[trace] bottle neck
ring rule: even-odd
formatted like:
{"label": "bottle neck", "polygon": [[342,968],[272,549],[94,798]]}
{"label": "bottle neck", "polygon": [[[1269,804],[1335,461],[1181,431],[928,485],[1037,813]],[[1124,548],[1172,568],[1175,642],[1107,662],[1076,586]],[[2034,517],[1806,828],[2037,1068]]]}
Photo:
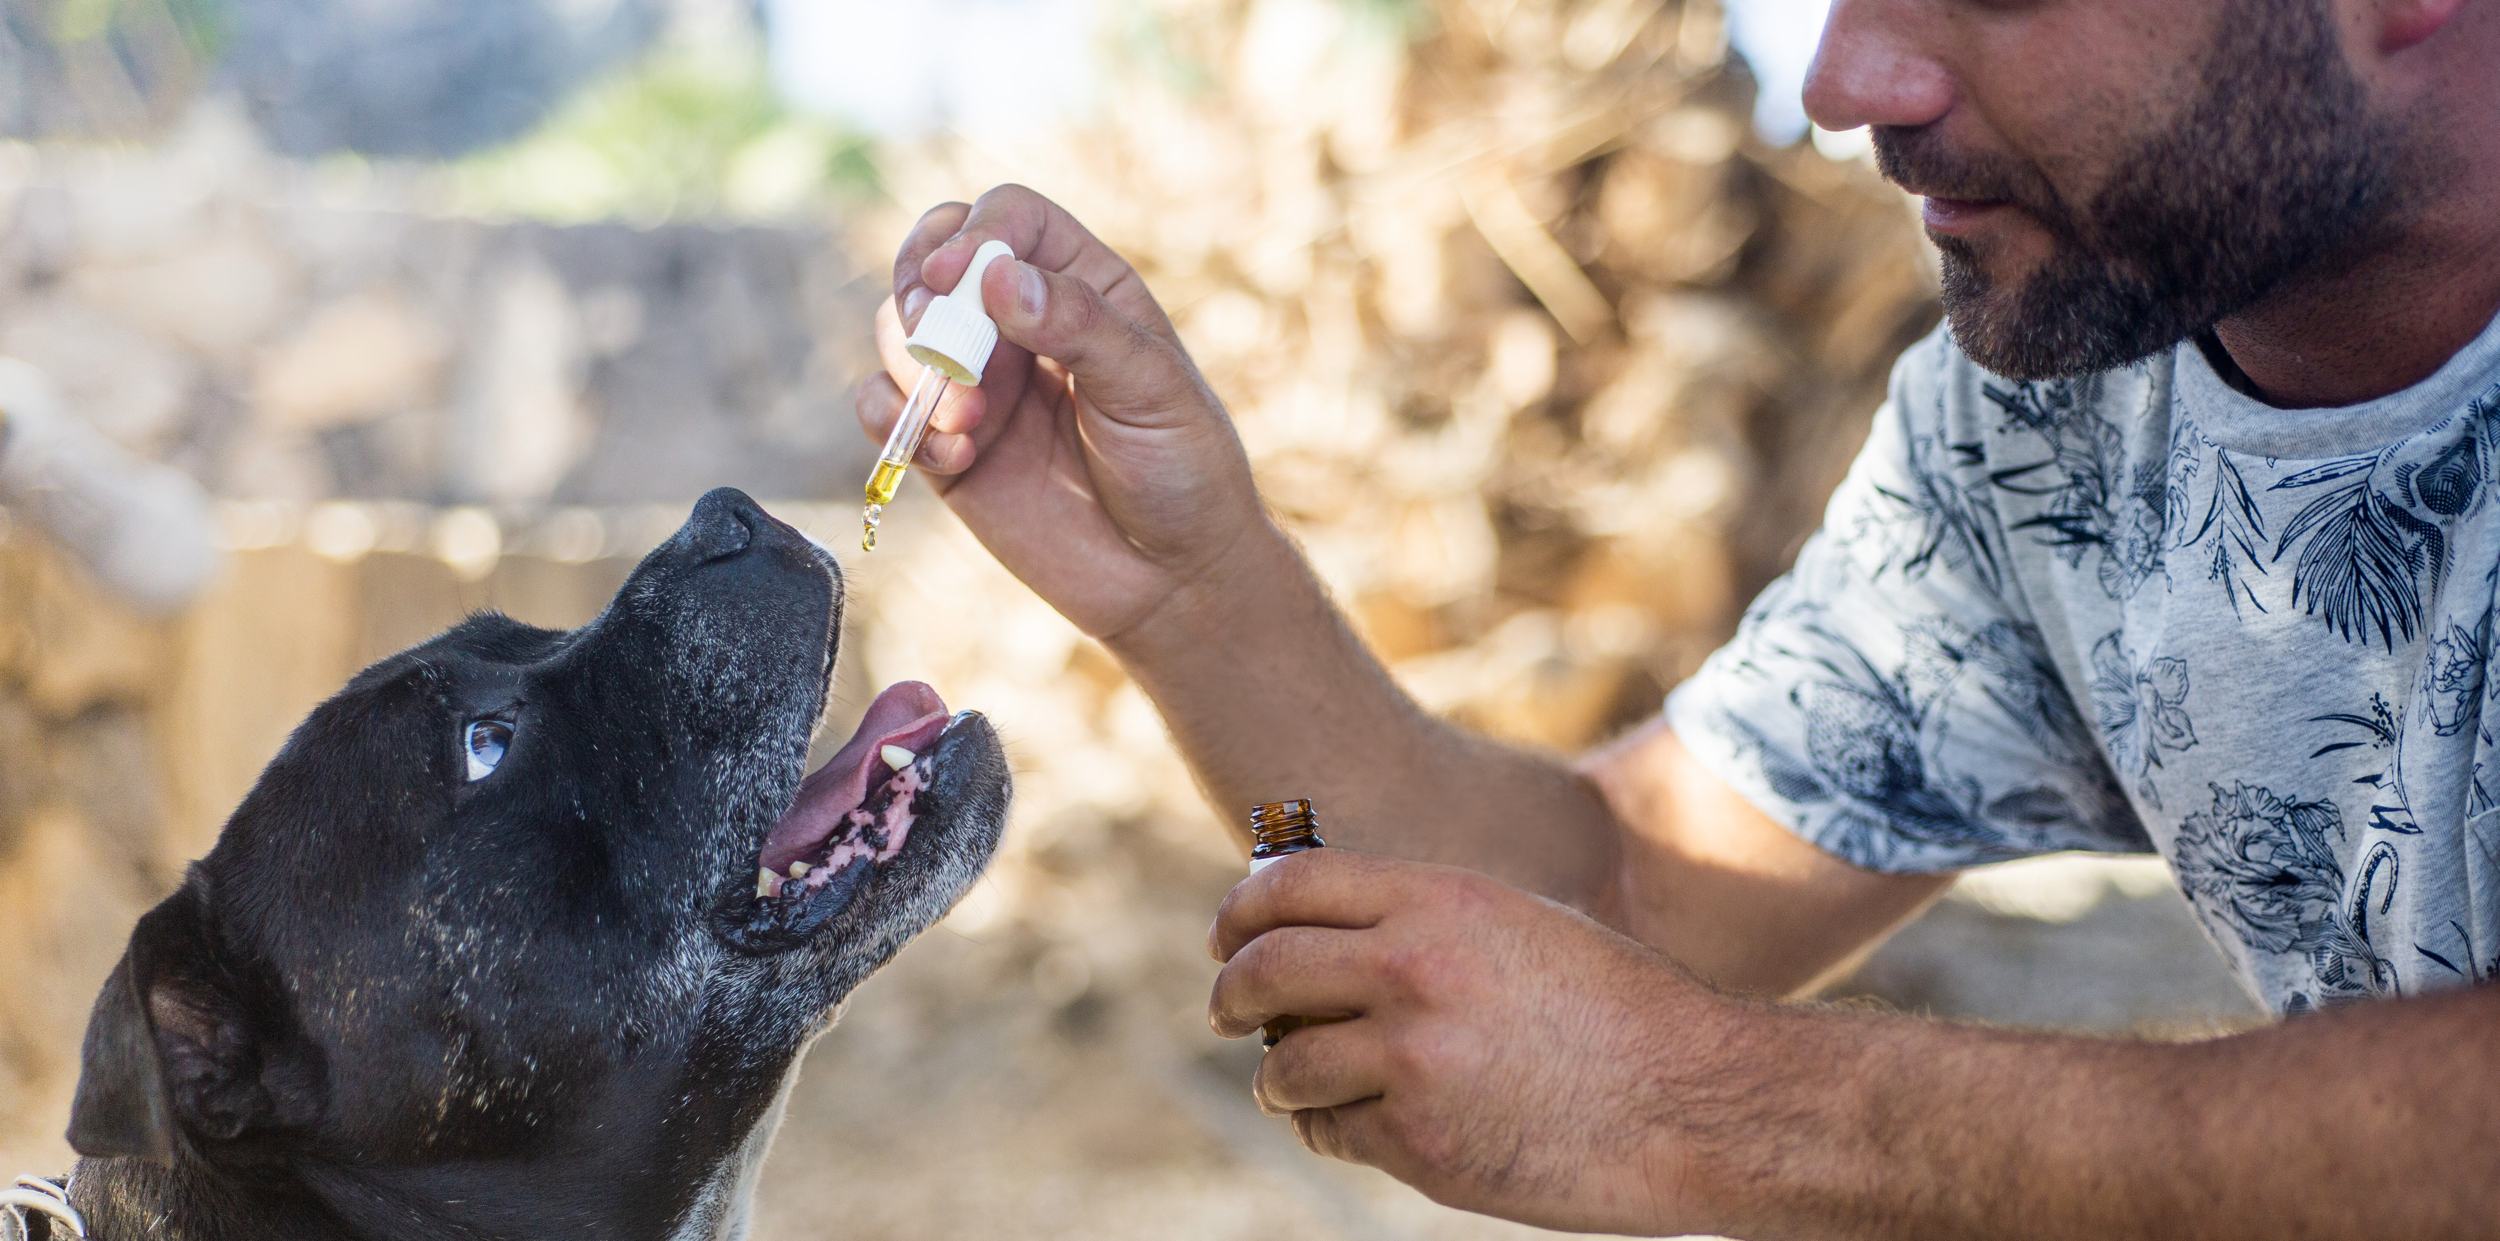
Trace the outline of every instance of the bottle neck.
{"label": "bottle neck", "polygon": [[1255,806],[1250,814],[1254,838],[1253,861],[1272,859],[1325,845],[1318,833],[1318,819],[1309,800],[1296,800]]}

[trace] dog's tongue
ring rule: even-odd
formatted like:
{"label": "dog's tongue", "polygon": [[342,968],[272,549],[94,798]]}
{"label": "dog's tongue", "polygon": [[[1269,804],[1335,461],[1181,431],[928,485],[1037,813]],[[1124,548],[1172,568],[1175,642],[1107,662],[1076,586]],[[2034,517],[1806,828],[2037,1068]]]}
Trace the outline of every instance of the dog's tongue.
{"label": "dog's tongue", "polygon": [[776,872],[811,853],[832,837],[844,818],[865,800],[873,783],[890,773],[882,758],[883,746],[896,745],[918,754],[944,730],[948,717],[942,698],[926,683],[906,680],[883,691],[868,708],[857,732],[827,763],[803,781],[793,806],[770,832],[763,847],[760,865]]}

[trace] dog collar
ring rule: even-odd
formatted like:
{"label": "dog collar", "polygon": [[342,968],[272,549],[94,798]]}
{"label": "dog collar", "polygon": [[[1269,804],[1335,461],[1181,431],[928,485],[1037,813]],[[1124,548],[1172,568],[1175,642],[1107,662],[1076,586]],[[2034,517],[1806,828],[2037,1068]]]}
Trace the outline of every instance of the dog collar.
{"label": "dog collar", "polygon": [[32,1176],[20,1176],[12,1188],[0,1191],[0,1241],[85,1241],[89,1236],[83,1216],[69,1203],[66,1177],[62,1183]]}

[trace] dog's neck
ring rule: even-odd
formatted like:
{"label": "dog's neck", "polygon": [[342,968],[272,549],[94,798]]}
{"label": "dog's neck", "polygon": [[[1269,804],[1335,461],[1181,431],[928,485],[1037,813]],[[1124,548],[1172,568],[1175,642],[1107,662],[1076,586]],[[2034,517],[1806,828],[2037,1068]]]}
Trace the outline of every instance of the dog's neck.
{"label": "dog's neck", "polygon": [[85,1217],[89,1237],[95,1240],[163,1237],[191,1241],[244,1241],[251,1237],[285,1236],[324,1240],[353,1237],[315,1201],[285,1186],[248,1186],[187,1161],[166,1164],[144,1159],[82,1159],[69,1183],[70,1201]]}
{"label": "dog's neck", "polygon": [[802,1056],[792,1058],[767,1106],[712,1164],[673,1184],[655,1160],[563,1166],[547,1164],[432,1164],[400,1168],[299,1167],[282,1176],[246,1180],[182,1154],[170,1165],[139,1159],[82,1159],[72,1180],[71,1201],[85,1216],[91,1241],[267,1241],[525,1241],[557,1236],[592,1241],[745,1241],[761,1165],[781,1123]]}
{"label": "dog's neck", "polygon": [[[319,1171],[245,1181],[186,1157],[169,1164],[139,1159],[83,1159],[71,1181],[71,1202],[85,1216],[91,1241],[267,1241],[511,1241],[558,1236],[609,1241],[742,1241],[747,1236],[753,1193],[764,1154],[781,1120],[779,1100],[768,1115],[689,1195],[657,1193],[647,1169],[553,1172],[543,1167],[406,1170],[399,1176],[360,1170]],[[421,1177],[421,1190],[400,1182]],[[655,1199],[678,1198],[674,1210]]]}
{"label": "dog's neck", "polygon": [[[297,1241],[499,1241],[558,1236],[635,1241],[732,1241],[745,1235],[752,1179],[750,1160],[729,1160],[713,1183],[699,1189],[694,1208],[671,1220],[665,1211],[637,1215],[630,1176],[614,1195],[587,1201],[578,1195],[549,1195],[544,1184],[514,1185],[500,1201],[445,1197],[438,1182],[423,1196],[401,1190],[386,1179],[343,1173],[304,1178],[241,1181],[194,1162],[164,1164],[138,1159],[82,1160],[73,1181],[72,1202],[85,1217],[91,1241],[262,1241],[275,1236]],[[463,1189],[487,1190],[495,1176],[463,1177]],[[570,1208],[553,1205],[550,1198],[570,1198]]]}

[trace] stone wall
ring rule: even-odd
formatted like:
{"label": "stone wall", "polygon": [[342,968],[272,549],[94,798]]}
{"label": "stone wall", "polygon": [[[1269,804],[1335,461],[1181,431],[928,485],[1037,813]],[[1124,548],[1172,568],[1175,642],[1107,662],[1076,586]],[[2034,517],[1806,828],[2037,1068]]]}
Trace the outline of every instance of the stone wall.
{"label": "stone wall", "polygon": [[390,209],[391,184],[344,187],[261,153],[245,128],[212,109],[165,146],[138,152],[0,147],[0,351],[38,364],[63,383],[72,405],[127,445],[183,466],[219,495],[304,502],[335,497],[525,506],[674,499],[726,481],[785,497],[854,491],[864,465],[847,386],[868,362],[868,314],[883,291],[815,226],[714,223],[553,225],[430,217]]}

